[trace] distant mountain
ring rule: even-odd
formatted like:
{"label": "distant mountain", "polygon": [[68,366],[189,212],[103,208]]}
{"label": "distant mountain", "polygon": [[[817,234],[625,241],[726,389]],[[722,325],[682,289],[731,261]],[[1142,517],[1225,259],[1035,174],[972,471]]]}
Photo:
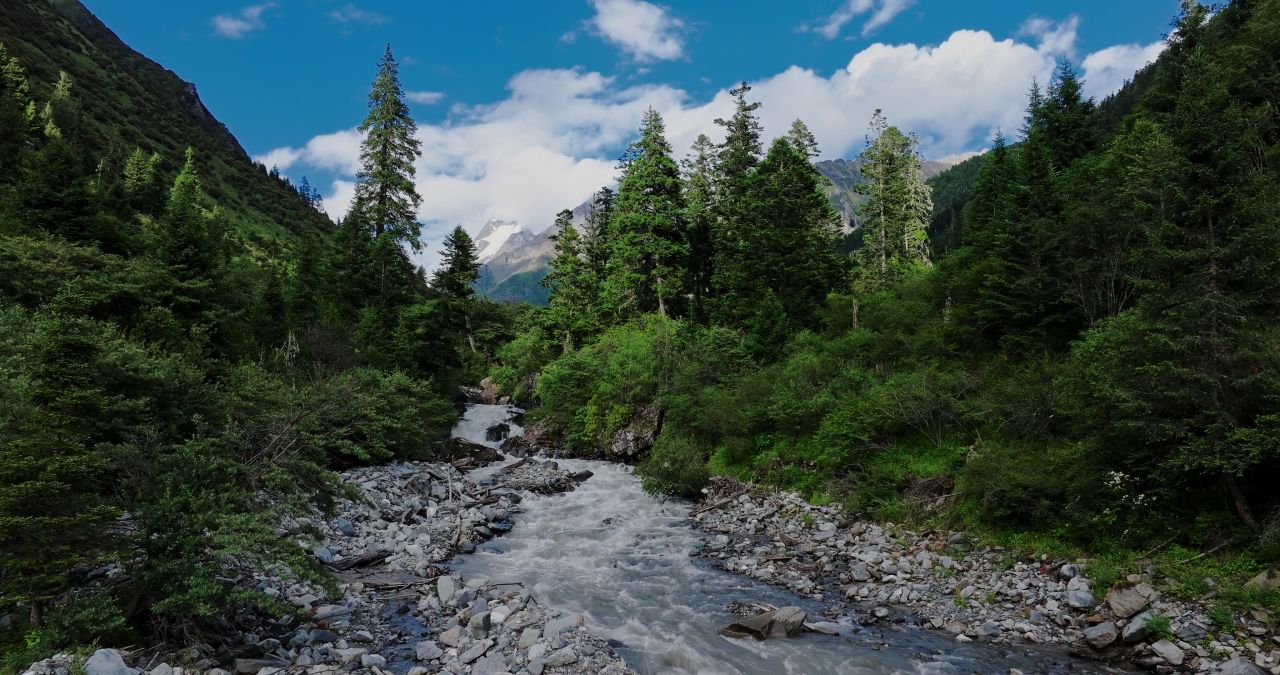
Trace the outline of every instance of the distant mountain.
{"label": "distant mountain", "polygon": [[268,251],[280,243],[288,244],[308,228],[333,228],[327,216],[306,204],[294,190],[256,165],[226,127],[203,104],[193,84],[129,47],[77,0],[0,0],[0,42],[26,67],[35,99],[46,100],[61,70],[72,76],[74,98],[81,107],[83,141],[96,156],[119,163],[137,147],[160,154],[165,180],[171,180],[181,166],[187,145],[195,149],[204,188],[226,211],[249,247]]}
{"label": "distant mountain", "polygon": [[[549,292],[538,284],[546,274],[547,263],[552,258],[554,226],[533,234],[515,222],[491,220],[483,227],[476,240],[481,266],[481,276],[476,285],[477,292],[499,301],[522,302],[545,305]],[[866,198],[856,190],[861,183],[860,160],[837,159],[817,162],[814,167],[831,182],[823,189],[841,217],[842,229],[847,235],[857,229],[856,208]],[[922,162],[922,173],[926,181],[968,158],[973,154]],[[581,230],[585,223],[590,203],[589,199],[574,209],[573,223]]]}

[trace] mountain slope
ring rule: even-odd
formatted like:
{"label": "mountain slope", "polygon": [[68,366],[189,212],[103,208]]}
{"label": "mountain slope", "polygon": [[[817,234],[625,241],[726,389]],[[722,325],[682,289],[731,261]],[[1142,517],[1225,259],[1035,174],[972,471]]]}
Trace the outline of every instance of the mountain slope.
{"label": "mountain slope", "polygon": [[95,155],[119,162],[136,148],[160,154],[165,181],[178,173],[186,146],[194,147],[208,194],[227,210],[242,237],[260,248],[293,241],[299,233],[315,227],[332,228],[329,218],[307,205],[288,185],[259,168],[223,124],[203,105],[194,85],[129,47],[77,0],[5,0],[0,5],[0,42],[26,66],[35,99],[46,99],[61,70],[73,79],[73,93],[83,112],[85,143]]}

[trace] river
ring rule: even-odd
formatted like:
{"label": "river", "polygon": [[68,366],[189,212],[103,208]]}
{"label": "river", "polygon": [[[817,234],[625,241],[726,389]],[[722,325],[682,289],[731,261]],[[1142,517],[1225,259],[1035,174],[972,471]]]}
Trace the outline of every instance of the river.
{"label": "river", "polygon": [[[760,642],[722,637],[716,629],[738,618],[725,608],[734,601],[798,606],[816,614],[819,603],[715,568],[691,554],[698,549],[700,534],[690,526],[688,502],[659,499],[645,493],[629,466],[600,461],[558,460],[566,469],[592,471],[594,475],[569,494],[526,497],[511,532],[457,558],[454,565],[467,577],[484,577],[496,582],[522,582],[538,602],[579,615],[590,630],[614,642],[620,655],[640,673],[756,674],[903,673],[1008,673],[1015,668],[1025,673],[1116,672],[1097,663],[1079,660],[1058,652],[955,642],[947,633],[879,625],[864,628],[844,619],[839,637],[809,633],[797,638]],[[454,432],[457,436],[496,447],[484,439],[485,428],[506,420],[515,435],[523,431],[509,420],[514,410],[506,406],[472,405]]]}

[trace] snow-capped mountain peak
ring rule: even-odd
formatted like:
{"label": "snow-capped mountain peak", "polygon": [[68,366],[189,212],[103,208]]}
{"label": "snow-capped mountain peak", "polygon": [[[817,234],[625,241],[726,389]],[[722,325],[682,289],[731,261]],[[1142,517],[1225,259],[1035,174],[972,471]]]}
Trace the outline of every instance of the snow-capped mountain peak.
{"label": "snow-capped mountain peak", "polygon": [[474,240],[478,259],[481,264],[487,263],[500,253],[509,241],[517,245],[528,242],[536,236],[526,231],[518,222],[493,219],[485,224]]}

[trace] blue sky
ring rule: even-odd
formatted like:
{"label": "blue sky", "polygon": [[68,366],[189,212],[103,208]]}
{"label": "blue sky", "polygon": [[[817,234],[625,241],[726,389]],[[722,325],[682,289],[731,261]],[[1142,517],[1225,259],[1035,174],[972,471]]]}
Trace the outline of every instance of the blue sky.
{"label": "blue sky", "polygon": [[230,127],[248,151],[296,178],[307,175],[326,193],[326,208],[339,217],[349,198],[358,138],[352,130],[365,113],[367,91],[384,44],[392,43],[425,145],[419,180],[428,240],[459,221],[474,232],[489,218],[517,219],[532,231],[546,227],[557,209],[574,205],[613,176],[613,161],[649,105],[664,113],[678,156],[728,108],[725,90],[743,78],[756,85],[767,134],[780,133],[798,115],[813,127],[827,157],[853,157],[861,148],[871,110],[882,106],[891,121],[921,134],[924,154],[934,157],[982,149],[996,127],[1012,128],[1031,78],[1045,76],[1058,57],[1081,63],[1091,92],[1103,96],[1157,52],[1178,0],[1082,0],[1070,1],[816,0],[715,2],[620,0],[493,1],[469,3],[352,0],[251,0],[245,3],[202,0],[84,0],[86,5],[133,47],[196,84],[207,106]]}

